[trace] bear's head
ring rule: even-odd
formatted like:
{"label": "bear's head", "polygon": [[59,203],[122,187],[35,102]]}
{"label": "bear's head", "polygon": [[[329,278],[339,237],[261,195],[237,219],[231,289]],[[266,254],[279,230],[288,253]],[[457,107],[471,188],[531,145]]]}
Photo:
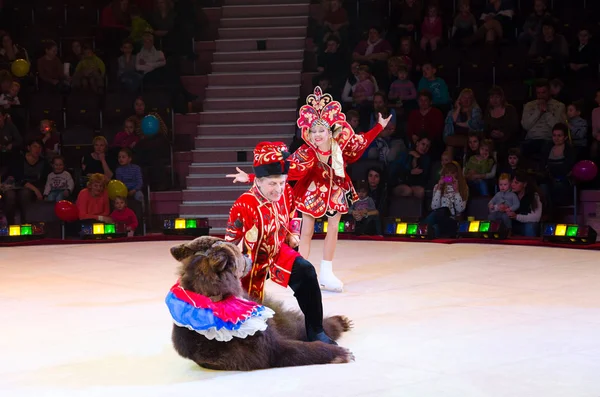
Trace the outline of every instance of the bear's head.
{"label": "bear's head", "polygon": [[182,264],[179,269],[180,285],[185,289],[209,297],[214,301],[219,301],[231,295],[239,297],[243,295],[243,291],[240,280],[249,269],[250,263],[237,246],[222,239],[210,236],[202,236],[192,241],[171,248],[171,255]]}

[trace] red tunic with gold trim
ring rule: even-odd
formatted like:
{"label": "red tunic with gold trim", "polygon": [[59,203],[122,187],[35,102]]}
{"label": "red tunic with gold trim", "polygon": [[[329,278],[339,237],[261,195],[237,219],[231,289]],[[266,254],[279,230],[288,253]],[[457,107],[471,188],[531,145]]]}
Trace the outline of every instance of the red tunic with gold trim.
{"label": "red tunic with gold trim", "polygon": [[[351,180],[345,169],[346,165],[356,162],[384,128],[379,124],[365,134],[356,134],[346,120],[345,116],[341,111],[341,105],[328,94],[323,94],[320,88],[316,86],[314,94],[308,96],[306,105],[301,108],[297,125],[301,128],[304,144],[287,159],[291,163],[287,179],[298,181],[294,187],[294,197],[296,201],[297,210],[317,218],[337,212],[344,214],[348,212],[349,206],[348,200],[357,201],[358,197]],[[332,151],[327,163],[322,162],[319,158],[316,147],[310,139],[310,129],[315,125],[321,125],[333,130]],[[332,163],[337,161],[337,167],[341,167],[337,173]]]}
{"label": "red tunic with gold trim", "polygon": [[268,274],[275,283],[287,288],[294,261],[300,254],[288,246],[285,241],[289,234],[299,234],[300,220],[292,218],[295,213],[292,188],[287,184],[279,202],[272,202],[263,196],[256,185],[237,199],[230,210],[225,239],[236,244],[242,244],[242,251],[247,251],[253,262],[252,270],[242,279],[242,284],[250,297],[261,302],[264,297],[264,287]]}

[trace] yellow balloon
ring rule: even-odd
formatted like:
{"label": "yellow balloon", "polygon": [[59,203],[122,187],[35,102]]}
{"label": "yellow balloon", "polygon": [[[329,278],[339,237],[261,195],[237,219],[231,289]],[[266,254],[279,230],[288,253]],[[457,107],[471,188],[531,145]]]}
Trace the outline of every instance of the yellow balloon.
{"label": "yellow balloon", "polygon": [[29,72],[30,68],[30,66],[29,62],[24,59],[17,59],[12,63],[11,70],[13,75],[17,77],[22,77],[26,76]]}
{"label": "yellow balloon", "polygon": [[128,190],[125,185],[121,181],[117,180],[111,180],[108,185],[108,190],[109,200],[113,200],[117,197],[122,197],[126,198],[128,194]]}

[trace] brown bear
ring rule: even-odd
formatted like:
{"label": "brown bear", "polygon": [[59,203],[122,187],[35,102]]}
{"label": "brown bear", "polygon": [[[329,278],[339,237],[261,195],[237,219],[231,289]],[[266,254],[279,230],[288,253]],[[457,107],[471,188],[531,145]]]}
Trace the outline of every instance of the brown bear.
{"label": "brown bear", "polygon": [[[169,307],[174,320],[172,335],[172,342],[178,354],[193,361],[203,368],[218,370],[235,370],[244,371],[280,367],[334,363],[347,363],[355,359],[349,350],[336,345],[307,341],[303,315],[298,311],[284,309],[281,303],[266,298],[262,305],[248,299],[242,288],[240,280],[248,270],[248,263],[238,247],[219,238],[208,236],[203,236],[192,241],[171,248],[171,255],[182,264],[179,269],[179,283],[173,288],[185,298],[193,295],[195,302],[202,300],[204,305],[217,305],[232,301],[236,304],[256,305],[255,315],[261,309],[263,311],[251,320],[263,324],[244,335],[235,335],[241,330],[227,331],[216,331],[219,327],[213,328],[209,331],[199,331],[188,324],[178,324],[173,309]],[[324,318],[324,327],[327,334],[335,341],[353,326],[351,321],[342,315]],[[195,303],[180,310],[204,310]],[[214,312],[227,311],[220,306]]]}

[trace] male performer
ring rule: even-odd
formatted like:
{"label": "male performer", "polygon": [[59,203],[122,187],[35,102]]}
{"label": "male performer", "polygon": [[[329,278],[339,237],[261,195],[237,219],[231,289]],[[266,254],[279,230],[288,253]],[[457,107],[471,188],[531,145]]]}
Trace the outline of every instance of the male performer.
{"label": "male performer", "polygon": [[[236,201],[230,210],[225,239],[239,245],[243,252],[251,257],[253,264],[252,269],[242,280],[242,284],[251,298],[261,301],[264,297],[264,286],[268,275],[276,283],[284,287],[290,286],[304,315],[308,340],[337,344],[324,333],[322,298],[316,272],[313,265],[292,248],[298,245],[299,239],[300,219],[294,219],[295,209],[291,186],[287,184],[289,164],[286,159],[289,155],[286,145],[280,142],[262,142],[255,147],[253,165],[254,173],[250,178],[254,185]],[[245,182],[249,180],[237,180],[237,175],[226,175],[235,181]]]}

